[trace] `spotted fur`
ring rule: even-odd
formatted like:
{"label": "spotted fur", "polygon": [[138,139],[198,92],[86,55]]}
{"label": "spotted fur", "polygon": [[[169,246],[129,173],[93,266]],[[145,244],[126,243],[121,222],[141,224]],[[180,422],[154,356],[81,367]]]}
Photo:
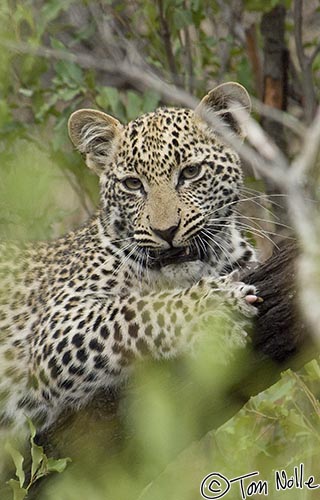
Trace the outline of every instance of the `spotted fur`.
{"label": "spotted fur", "polygon": [[233,106],[250,107],[246,91],[237,84],[226,84],[210,92],[196,110],[163,108],[142,116],[124,126],[110,116],[94,110],[80,110],[72,115],[69,124],[70,138],[86,159],[87,165],[100,175],[101,201],[99,210],[83,227],[53,242],[19,245],[7,243],[1,245],[0,272],[0,378],[1,424],[22,423],[28,414],[43,428],[53,422],[64,407],[78,408],[92,398],[96,390],[118,383],[128,375],[133,360],[147,356],[158,358],[175,356],[189,348],[201,333],[201,319],[220,314],[226,302],[235,304],[246,317],[252,315],[254,310],[245,300],[246,295],[255,293],[254,288],[235,281],[227,274],[253,258],[253,252],[238,228],[233,213],[242,184],[240,161],[236,153],[224,144],[209,122],[206,113],[220,115],[236,135],[242,132],[233,112]]}

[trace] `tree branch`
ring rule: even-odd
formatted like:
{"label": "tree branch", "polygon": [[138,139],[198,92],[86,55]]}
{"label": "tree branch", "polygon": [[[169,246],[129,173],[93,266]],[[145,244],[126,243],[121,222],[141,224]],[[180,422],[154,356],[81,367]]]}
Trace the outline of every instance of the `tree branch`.
{"label": "tree branch", "polygon": [[311,332],[306,325],[300,305],[296,278],[297,268],[298,248],[296,243],[287,244],[283,242],[280,249],[267,261],[256,269],[246,274],[242,277],[244,281],[255,285],[264,301],[259,307],[259,314],[255,321],[253,336],[253,346],[255,351],[265,355],[270,359],[278,363],[292,364],[294,356],[298,356],[300,366],[306,362],[305,356],[311,359],[314,353],[307,350],[313,344]]}
{"label": "tree branch", "polygon": [[276,122],[278,122],[301,138],[304,138],[306,133],[307,129],[303,123],[294,116],[289,114],[285,111],[279,110],[266,104],[255,98],[251,97],[253,108],[257,113],[271,119]]}

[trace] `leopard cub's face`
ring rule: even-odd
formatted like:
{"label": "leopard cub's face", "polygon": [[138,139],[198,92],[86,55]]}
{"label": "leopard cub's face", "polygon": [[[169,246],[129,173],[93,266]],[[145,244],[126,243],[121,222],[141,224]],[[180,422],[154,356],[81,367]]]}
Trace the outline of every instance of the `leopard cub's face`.
{"label": "leopard cub's face", "polygon": [[[119,225],[119,233],[124,237],[132,237],[139,252],[151,267],[165,266],[171,263],[179,263],[207,258],[210,239],[222,231],[233,204],[238,196],[241,183],[241,174],[238,157],[219,142],[206,134],[191,111],[175,109],[159,109],[132,122],[124,129],[119,140],[112,171],[105,175],[102,181],[102,192],[115,194],[115,223]],[[112,208],[107,198],[106,209]]]}
{"label": "leopard cub's face", "polygon": [[147,114],[123,126],[113,118],[100,112],[83,109],[71,116],[69,128],[72,140],[86,156],[88,165],[100,174],[101,184],[101,201],[107,230],[113,240],[120,241],[123,248],[139,265],[154,270],[164,271],[168,268],[182,269],[225,258],[230,231],[228,231],[234,206],[238,199],[242,181],[239,158],[235,152],[223,144],[208,122],[208,113],[222,114],[236,133],[240,133],[239,125],[233,117],[231,104],[240,103],[245,107],[249,107],[247,95],[243,88],[234,84],[227,84],[223,87],[234,86],[232,95],[220,92],[219,87],[207,95],[195,111],[172,108],[163,108]]}

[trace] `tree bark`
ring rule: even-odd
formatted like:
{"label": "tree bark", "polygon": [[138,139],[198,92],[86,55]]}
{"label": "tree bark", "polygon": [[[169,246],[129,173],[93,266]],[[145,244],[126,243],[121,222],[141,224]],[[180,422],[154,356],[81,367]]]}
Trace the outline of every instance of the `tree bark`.
{"label": "tree bark", "polygon": [[[288,66],[288,52],[285,41],[285,27],[286,9],[283,5],[278,5],[271,10],[263,14],[260,28],[263,41],[263,103],[278,110],[286,111],[287,106]],[[262,127],[283,152],[287,151],[287,146],[283,124],[265,115],[261,120]],[[286,206],[280,197],[277,201],[279,206],[275,207],[275,213],[279,218],[279,220],[286,223]],[[266,178],[264,180],[267,194],[281,194],[278,187],[275,182],[270,179]]]}
{"label": "tree bark", "polygon": [[258,40],[257,39],[256,25],[253,23],[245,31],[247,52],[249,60],[251,64],[253,77],[255,84],[255,88],[257,96],[260,100],[263,100],[263,80],[261,62],[259,52]]}
{"label": "tree bark", "polygon": [[243,276],[243,281],[255,285],[264,301],[259,307],[259,314],[254,325],[253,342],[254,350],[280,364],[287,363],[305,347],[312,345],[312,337],[299,306],[297,290],[295,261],[298,255],[298,248],[296,243],[283,245],[270,259],[256,269]]}
{"label": "tree bark", "polygon": [[[263,76],[263,102],[273,108],[281,110],[286,110],[287,102],[287,79],[288,53],[285,43],[285,21],[286,11],[283,6],[279,5],[263,15],[261,23],[261,33],[263,37],[263,53],[264,57]],[[282,150],[286,150],[286,146],[283,133],[283,126],[267,117],[262,119],[263,128],[269,134]]]}

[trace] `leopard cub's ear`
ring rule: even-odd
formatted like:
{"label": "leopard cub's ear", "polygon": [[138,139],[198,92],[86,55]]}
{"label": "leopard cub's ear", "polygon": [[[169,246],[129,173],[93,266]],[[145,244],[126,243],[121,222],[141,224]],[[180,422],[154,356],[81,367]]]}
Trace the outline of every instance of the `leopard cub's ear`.
{"label": "leopard cub's ear", "polygon": [[245,122],[251,110],[251,100],[247,91],[242,85],[234,82],[227,82],[229,83],[222,84],[210,91],[201,101],[195,110],[195,115],[197,116],[208,124],[210,128],[214,130],[214,124],[210,123],[210,116],[219,117],[223,124],[243,139],[245,136]]}
{"label": "leopard cub's ear", "polygon": [[82,109],[73,113],[70,117],[68,123],[68,130],[70,138],[76,148],[85,156],[87,165],[91,169],[100,176],[105,169],[108,163],[108,157],[110,157],[115,147],[118,138],[122,129],[121,123],[111,116],[97,110],[87,109]]}

